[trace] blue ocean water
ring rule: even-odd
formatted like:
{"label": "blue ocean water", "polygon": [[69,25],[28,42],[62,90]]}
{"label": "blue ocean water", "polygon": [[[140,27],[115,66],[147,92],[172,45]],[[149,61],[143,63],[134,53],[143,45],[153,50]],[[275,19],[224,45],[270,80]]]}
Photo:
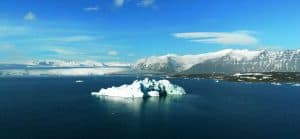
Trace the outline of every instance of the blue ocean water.
{"label": "blue ocean water", "polygon": [[[209,139],[227,139],[231,138],[244,139],[264,139],[268,138],[273,139],[300,139],[300,87],[294,87],[288,84],[277,86],[266,83],[242,83],[226,82],[222,81],[218,83],[212,80],[203,80],[181,79],[177,78],[169,79],[172,83],[177,84],[185,88],[187,95],[181,96],[169,96],[160,98],[156,97],[145,99],[127,99],[91,96],[90,93],[99,89],[131,83],[137,77],[119,76],[100,76],[96,77],[46,77],[0,78],[0,139],[77,139],[114,138],[118,139],[122,138],[145,138],[150,139],[159,138],[188,139],[193,138],[198,139],[202,138]],[[76,80],[83,80],[83,83],[75,83]]]}

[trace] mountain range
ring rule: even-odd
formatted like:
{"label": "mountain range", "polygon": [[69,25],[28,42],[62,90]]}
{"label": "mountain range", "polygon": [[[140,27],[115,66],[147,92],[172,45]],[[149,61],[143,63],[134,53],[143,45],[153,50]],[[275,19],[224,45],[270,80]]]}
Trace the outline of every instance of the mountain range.
{"label": "mountain range", "polygon": [[0,64],[0,69],[54,69],[77,68],[122,68],[131,73],[164,73],[171,74],[182,73],[186,74],[209,73],[226,73],[249,72],[300,72],[300,50],[283,50],[279,51],[267,50],[249,50],[245,49],[241,50],[237,49],[226,49],[215,52],[212,52],[194,55],[181,55],[171,54],[160,56],[152,56],[140,59],[136,62],[132,64],[117,62],[106,62],[106,63],[88,60],[84,61],[46,60],[39,60],[18,64]]}
{"label": "mountain range", "polygon": [[32,60],[34,61],[30,61],[22,63],[13,63],[15,64],[9,63],[4,63],[0,64],[0,69],[19,69],[46,68],[54,68],[52,69],[59,68],[108,68],[112,67],[113,68],[118,67],[129,68],[131,65],[127,63],[115,62],[106,62],[106,63],[88,60],[84,61],[80,61],[64,60]]}
{"label": "mountain range", "polygon": [[300,50],[283,50],[279,51],[267,50],[254,51],[248,50],[243,50],[225,49],[220,51],[201,54],[195,55],[179,55],[171,54],[160,56],[153,56],[145,58],[138,60],[134,67],[135,69],[143,71],[148,71],[166,73],[187,73],[191,74],[204,73],[225,73],[248,72],[300,72]]}

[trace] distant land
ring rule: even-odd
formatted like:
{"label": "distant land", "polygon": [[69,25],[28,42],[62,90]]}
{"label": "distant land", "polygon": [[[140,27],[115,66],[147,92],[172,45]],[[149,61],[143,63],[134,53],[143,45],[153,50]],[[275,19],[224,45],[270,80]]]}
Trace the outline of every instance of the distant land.
{"label": "distant land", "polygon": [[230,74],[212,73],[192,74],[177,74],[170,76],[173,77],[187,78],[198,79],[214,79],[217,81],[221,80],[237,82],[263,82],[282,83],[300,83],[300,72],[267,72],[263,73],[240,73]]}
{"label": "distant land", "polygon": [[283,50],[279,51],[265,50],[250,50],[244,49],[242,50],[226,49],[220,51],[194,55],[181,55],[170,54],[162,56],[153,56],[140,59],[135,63],[128,63],[110,62],[106,63],[88,60],[84,61],[45,60],[32,61],[25,63],[6,63],[0,64],[0,76],[90,76],[101,75],[122,74],[147,75],[160,75],[174,77],[210,79],[226,80],[231,81],[263,82],[300,82],[300,50]]}
{"label": "distant land", "polygon": [[117,73],[121,73],[129,71],[131,65],[126,63],[110,62],[105,63],[94,61],[87,60],[85,61],[74,61],[68,60],[70,61],[60,60],[39,60],[37,61],[31,61],[23,63],[17,63],[11,64],[7,63],[3,64],[0,64],[0,76],[14,76],[12,77],[21,76],[94,76]]}

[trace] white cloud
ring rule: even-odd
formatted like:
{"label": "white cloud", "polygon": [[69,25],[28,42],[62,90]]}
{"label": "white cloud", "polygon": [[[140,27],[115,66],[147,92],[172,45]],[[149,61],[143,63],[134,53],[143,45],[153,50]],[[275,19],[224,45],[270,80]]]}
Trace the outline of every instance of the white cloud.
{"label": "white cloud", "polygon": [[72,36],[62,37],[50,38],[47,40],[53,41],[68,42],[76,42],[91,41],[96,39],[96,38],[92,36],[80,35],[76,36]]}
{"label": "white cloud", "polygon": [[32,12],[29,12],[25,14],[24,19],[24,20],[31,21],[36,20],[37,19],[36,15]]}
{"label": "white cloud", "polygon": [[122,7],[124,4],[125,0],[114,0],[114,5],[117,7]]}
{"label": "white cloud", "polygon": [[100,9],[99,8],[98,6],[93,6],[95,7],[88,7],[84,8],[84,11],[89,12],[96,12]]}
{"label": "white cloud", "polygon": [[143,7],[148,7],[153,5],[155,1],[156,0],[142,0],[138,3],[137,4],[138,6]]}
{"label": "white cloud", "polygon": [[113,50],[114,51],[110,51],[109,50],[108,55],[114,56],[118,55],[118,52]]}
{"label": "white cloud", "polygon": [[73,52],[75,51],[60,48],[52,48],[48,50],[55,53],[56,53],[60,55],[75,55],[79,53]]}
{"label": "white cloud", "polygon": [[180,33],[176,33],[172,35],[175,37],[180,38],[187,39],[194,42],[204,43],[213,44],[232,45],[253,45],[258,43],[258,39],[252,35],[252,33],[248,31],[237,31],[233,32],[196,32]]}

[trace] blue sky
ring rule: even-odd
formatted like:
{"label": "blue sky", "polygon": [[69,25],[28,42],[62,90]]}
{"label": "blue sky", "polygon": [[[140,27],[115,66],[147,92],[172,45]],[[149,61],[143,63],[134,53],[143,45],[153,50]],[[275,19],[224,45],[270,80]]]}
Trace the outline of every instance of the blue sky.
{"label": "blue sky", "polygon": [[183,55],[184,54],[195,54],[220,50],[229,48],[236,49],[299,49],[299,44],[300,29],[299,6],[300,4],[299,0],[75,0],[2,0],[0,6],[0,62],[12,62],[42,59],[85,60],[133,62],[140,58],[155,55],[162,55],[172,53]]}

